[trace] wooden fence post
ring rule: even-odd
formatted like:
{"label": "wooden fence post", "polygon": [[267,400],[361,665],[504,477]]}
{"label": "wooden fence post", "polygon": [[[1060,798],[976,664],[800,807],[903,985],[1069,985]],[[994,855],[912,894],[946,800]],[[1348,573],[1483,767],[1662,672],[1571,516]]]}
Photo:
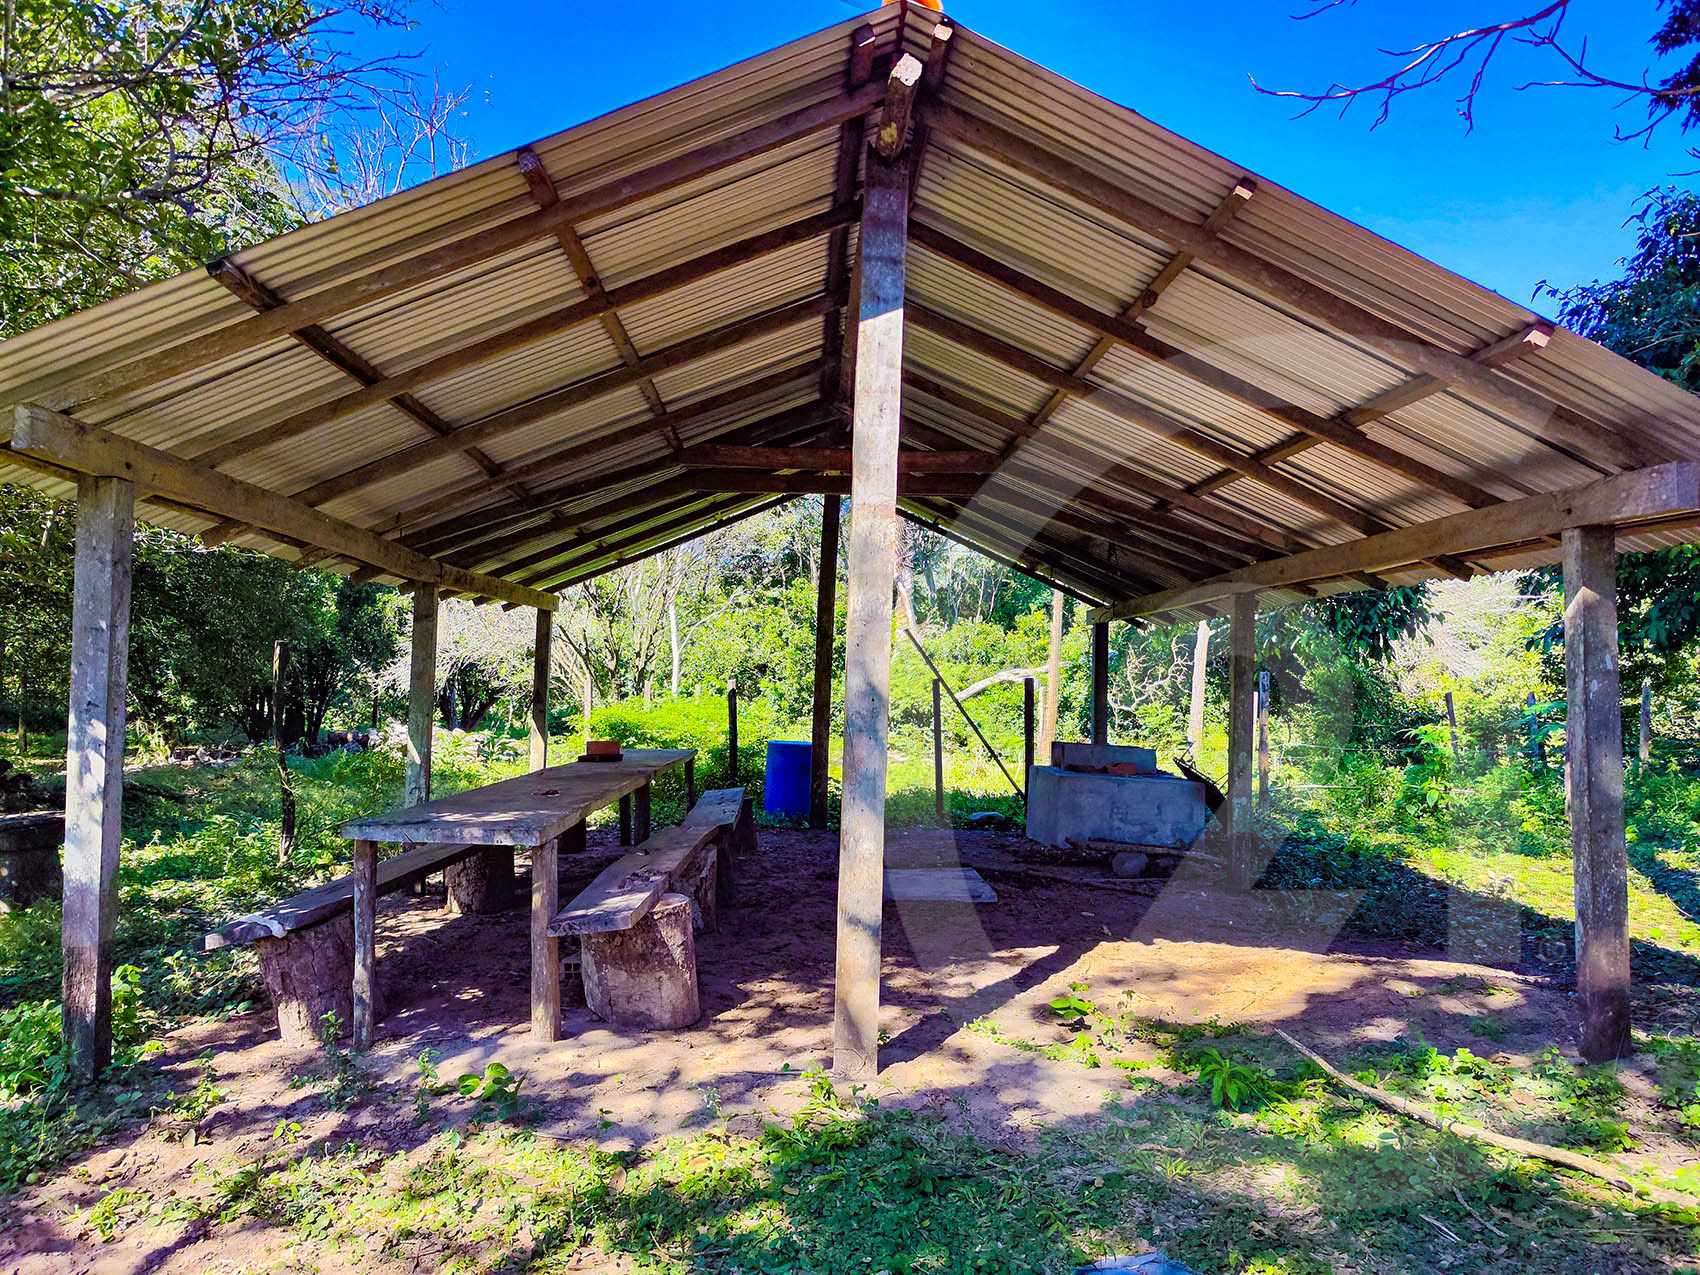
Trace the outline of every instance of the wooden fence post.
{"label": "wooden fence post", "polygon": [[942,728],[942,680],[935,677],[932,684],[932,702],[933,754],[935,789],[935,818],[942,827],[946,822],[946,803],[944,781]]}
{"label": "wooden fence post", "polygon": [[1233,596],[1230,635],[1231,673],[1229,712],[1229,757],[1227,794],[1230,884],[1237,889],[1249,888],[1255,877],[1255,832],[1253,818],[1253,773],[1256,593],[1244,592]]}
{"label": "wooden fence post", "polygon": [[811,737],[810,828],[825,829],[827,822],[830,757],[834,642],[836,623],[836,580],[841,521],[841,499],[835,495],[827,495],[823,504],[820,558],[815,627],[815,648]]}
{"label": "wooden fence post", "polygon": [[726,700],[728,720],[727,736],[728,740],[728,769],[730,785],[736,786],[739,779],[738,699],[736,677],[729,679]]}
{"label": "wooden fence post", "polygon": [[1104,745],[1108,743],[1109,697],[1109,666],[1110,634],[1108,622],[1093,624],[1091,632],[1091,736],[1093,744]]}
{"label": "wooden fence post", "polygon": [[532,687],[530,709],[529,740],[529,764],[532,771],[540,770],[548,766],[549,699],[552,667],[552,651],[553,613],[538,608],[536,613]]}
{"label": "wooden fence post", "polygon": [[434,587],[421,583],[415,587],[413,597],[408,716],[408,752],[405,781],[405,804],[410,806],[429,801],[431,792],[432,741],[436,707],[435,689],[438,621],[438,596]]}
{"label": "wooden fence post", "polygon": [[1614,1059],[1630,1053],[1630,958],[1627,869],[1623,797],[1623,738],[1617,621],[1615,531],[1608,527],[1586,527],[1562,532],[1566,685],[1566,770],[1573,845],[1577,946],[1577,990],[1581,1020],[1580,1052],[1590,1063]]}
{"label": "wooden fence post", "polygon": [[857,274],[859,280],[852,430],[851,519],[848,553],[844,759],[837,913],[833,1056],[835,1072],[862,1077],[877,1072],[892,619],[898,543],[896,507],[910,165],[907,150],[888,160],[864,151],[865,189]]}
{"label": "wooden fence post", "polygon": [[1201,760],[1203,743],[1206,681],[1210,633],[1209,622],[1201,620],[1197,625],[1191,674],[1188,728],[1188,738],[1195,764]]}
{"label": "wooden fence post", "polygon": [[1638,727],[1638,743],[1637,754],[1639,762],[1644,765],[1651,760],[1652,732],[1652,684],[1650,678],[1644,678],[1641,689]]}
{"label": "wooden fence post", "polygon": [[1265,809],[1269,802],[1271,761],[1269,737],[1269,698],[1270,676],[1267,670],[1260,670],[1258,674],[1258,688],[1256,696],[1256,709],[1258,789],[1258,806]]}
{"label": "wooden fence post", "polygon": [[72,615],[62,926],[62,1030],[73,1078],[80,1083],[91,1082],[111,1061],[111,981],[121,817],[135,490],[131,481],[83,477],[78,480]]}
{"label": "wooden fence post", "polygon": [[284,739],[284,698],[288,664],[288,643],[277,640],[274,644],[271,719],[271,730],[280,792],[280,839],[278,857],[280,864],[287,863],[293,853],[296,837],[296,805],[291,776],[286,759]]}
{"label": "wooden fence post", "polygon": [[1022,789],[1030,792],[1030,772],[1035,763],[1036,730],[1035,693],[1035,680],[1031,677],[1023,678],[1023,722],[1024,740]]}

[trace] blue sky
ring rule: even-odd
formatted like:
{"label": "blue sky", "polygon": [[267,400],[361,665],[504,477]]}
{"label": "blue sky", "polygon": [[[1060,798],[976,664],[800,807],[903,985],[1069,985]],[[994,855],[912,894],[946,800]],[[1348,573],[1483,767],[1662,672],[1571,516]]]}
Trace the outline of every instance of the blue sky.
{"label": "blue sky", "polygon": [[[1275,87],[1321,88],[1334,79],[1374,80],[1387,68],[1377,47],[1405,48],[1422,39],[1524,11],[1510,0],[1359,0],[1307,21],[1292,20],[1303,0],[1121,0],[1088,0],[1070,5],[962,0],[946,6],[953,19],[1237,162],[1526,305],[1540,279],[1566,284],[1610,274],[1632,239],[1623,224],[1638,194],[1700,164],[1686,154],[1687,139],[1668,124],[1650,147],[1613,141],[1614,125],[1639,126],[1643,110],[1596,89],[1514,89],[1527,79],[1556,77],[1562,68],[1531,50],[1505,46],[1478,103],[1473,133],[1455,115],[1456,89],[1444,85],[1400,100],[1390,121],[1372,132],[1370,104],[1295,121],[1293,104],[1254,93],[1247,74]],[[472,87],[466,130],[478,156],[491,156],[869,8],[842,0],[800,0],[782,7],[727,0],[711,5],[658,0],[646,5],[439,0],[416,11],[417,30],[384,40],[420,52],[447,85]],[[1570,29],[1589,40],[1590,58],[1609,71],[1638,75],[1648,62],[1646,41],[1659,20],[1654,0],[1575,0]]]}

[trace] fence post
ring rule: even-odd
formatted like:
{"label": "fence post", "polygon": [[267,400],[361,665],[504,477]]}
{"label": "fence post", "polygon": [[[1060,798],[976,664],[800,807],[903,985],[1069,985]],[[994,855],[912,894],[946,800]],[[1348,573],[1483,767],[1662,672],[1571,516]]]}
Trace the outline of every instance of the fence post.
{"label": "fence post", "polygon": [[1022,785],[1025,792],[1030,789],[1030,772],[1035,763],[1035,683],[1032,677],[1023,678],[1024,700],[1023,713],[1024,745],[1023,778]]}
{"label": "fence post", "polygon": [[729,679],[726,699],[728,718],[728,759],[730,782],[732,786],[737,785],[739,778],[738,704],[736,677]]}
{"label": "fence post", "polygon": [[1641,690],[1639,717],[1638,747],[1637,754],[1639,762],[1643,765],[1650,761],[1652,738],[1652,686],[1650,678],[1644,678]]}
{"label": "fence post", "polygon": [[933,753],[935,788],[935,814],[938,823],[942,826],[946,823],[946,806],[943,763],[941,679],[935,677],[932,684],[933,742]]}
{"label": "fence post", "polygon": [[1271,763],[1268,724],[1268,708],[1270,677],[1268,670],[1260,670],[1258,676],[1257,706],[1258,788],[1258,803],[1260,808],[1268,806]]}

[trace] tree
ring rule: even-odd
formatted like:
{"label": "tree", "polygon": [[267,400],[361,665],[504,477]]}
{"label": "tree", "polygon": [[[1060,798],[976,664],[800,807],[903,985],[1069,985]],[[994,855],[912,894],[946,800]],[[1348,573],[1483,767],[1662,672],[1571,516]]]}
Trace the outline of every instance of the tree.
{"label": "tree", "polygon": [[[1361,99],[1376,104],[1372,128],[1387,120],[1397,98],[1447,82],[1462,84],[1456,110],[1467,127],[1473,126],[1476,101],[1506,45],[1531,49],[1553,67],[1553,78],[1527,80],[1516,87],[1577,87],[1609,90],[1624,100],[1641,100],[1646,106],[1647,120],[1636,128],[1616,130],[1620,139],[1644,139],[1673,117],[1685,129],[1700,123],[1700,51],[1690,52],[1700,46],[1700,0],[1659,0],[1667,17],[1648,42],[1657,57],[1689,53],[1688,60],[1662,77],[1647,69],[1604,71],[1589,59],[1588,39],[1566,29],[1573,0],[1544,0],[1535,7],[1448,33],[1422,39],[1409,48],[1380,50],[1394,63],[1383,76],[1346,83],[1337,81],[1320,91],[1272,90],[1252,82],[1260,92],[1305,103],[1301,115],[1334,104],[1344,113]],[[1319,0],[1296,18],[1308,21],[1357,0]]]}
{"label": "tree", "polygon": [[360,59],[345,48],[350,27],[401,28],[406,14],[399,0],[143,0],[116,5],[58,0],[8,0],[0,36],[0,309],[0,339],[185,269],[378,193],[465,158],[443,135],[460,99],[435,88],[424,97],[403,58]]}

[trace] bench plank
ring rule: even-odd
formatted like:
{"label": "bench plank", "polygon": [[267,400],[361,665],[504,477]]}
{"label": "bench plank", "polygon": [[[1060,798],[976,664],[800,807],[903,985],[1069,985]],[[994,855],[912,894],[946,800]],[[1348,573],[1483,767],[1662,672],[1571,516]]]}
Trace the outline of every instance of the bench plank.
{"label": "bench plank", "polygon": [[689,827],[707,826],[717,828],[729,828],[736,824],[744,801],[745,790],[742,786],[706,791],[684,818],[683,825]]}
{"label": "bench plank", "polygon": [[686,823],[657,832],[644,845],[606,868],[556,916],[548,928],[551,936],[598,934],[629,929],[648,914],[677,877],[684,873],[717,833],[719,825]]}
{"label": "bench plank", "polygon": [[[198,949],[203,952],[251,943],[261,939],[278,937],[324,921],[353,908],[354,876],[350,874],[305,891],[266,910],[240,918],[201,938]],[[385,895],[481,851],[484,846],[472,845],[423,845],[378,862],[376,895]]]}

